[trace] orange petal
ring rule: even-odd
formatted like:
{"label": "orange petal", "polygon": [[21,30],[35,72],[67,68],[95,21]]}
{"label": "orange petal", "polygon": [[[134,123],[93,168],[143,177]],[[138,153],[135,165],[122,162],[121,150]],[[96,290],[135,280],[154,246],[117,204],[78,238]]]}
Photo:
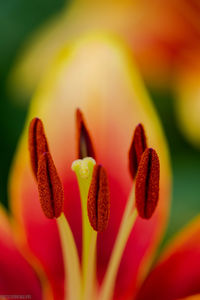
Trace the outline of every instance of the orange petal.
{"label": "orange petal", "polygon": [[200,294],[195,294],[197,295],[193,295],[185,298],[186,297],[179,299],[175,299],[178,300],[200,300]]}
{"label": "orange petal", "polygon": [[133,51],[137,58],[137,62],[150,82],[160,83],[162,84],[171,79],[172,73],[185,52],[193,46],[194,48],[198,42],[199,15],[196,12],[196,6],[190,5],[191,1],[173,0],[165,1],[155,0],[150,2],[146,0],[140,1],[123,0],[117,1],[100,1],[75,0],[65,7],[62,12],[55,16],[46,24],[36,32],[26,45],[26,47],[20,56],[10,79],[14,86],[11,90],[15,90],[15,94],[31,94],[44,74],[56,52],[67,42],[71,41],[79,35],[99,30],[103,30],[114,33],[122,38],[132,47]]}
{"label": "orange petal", "polygon": [[200,293],[200,215],[174,239],[159,261],[156,266],[149,275],[142,287],[136,300],[143,300],[147,299],[151,300],[171,300],[188,297]]}
{"label": "orange petal", "polygon": [[[116,294],[124,297],[124,293],[134,292],[135,286],[145,275],[153,257],[153,253],[161,237],[165,225],[168,212],[170,184],[170,173],[167,146],[157,117],[147,93],[126,48],[121,43],[110,36],[98,35],[86,37],[63,50],[35,96],[30,111],[27,124],[36,115],[42,118],[53,158],[64,186],[65,204],[65,211],[75,236],[80,251],[81,241],[81,215],[79,193],[75,176],[71,170],[71,164],[76,158],[77,153],[75,113],[77,108],[81,109],[87,122],[87,126],[90,131],[98,161],[104,166],[107,171],[111,195],[111,208],[109,224],[105,233],[99,235],[98,246],[98,274],[100,282],[105,271],[116,235],[125,204],[132,187],[132,181],[128,167],[128,153],[131,141],[133,128],[140,122],[144,124],[149,144],[156,149],[160,158],[161,169],[160,188],[160,200],[156,212],[150,221],[138,220],[128,243],[122,263],[116,287]],[[54,222],[46,219],[41,211],[36,187],[28,160],[27,139],[27,125],[18,150],[11,178],[12,198],[12,211],[24,229],[31,249],[43,264],[55,291],[59,290],[57,286],[63,279],[62,259],[59,240]]]}

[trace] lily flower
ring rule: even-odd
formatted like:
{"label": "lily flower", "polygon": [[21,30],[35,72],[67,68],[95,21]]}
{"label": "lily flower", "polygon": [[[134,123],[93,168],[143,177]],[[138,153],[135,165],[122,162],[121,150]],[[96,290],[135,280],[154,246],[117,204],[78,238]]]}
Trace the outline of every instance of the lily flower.
{"label": "lily flower", "polygon": [[85,0],[75,0],[64,6],[61,12],[54,16],[38,30],[35,33],[27,42],[19,57],[10,77],[13,86],[17,92],[30,97],[35,88],[42,77],[46,69],[60,47],[76,38],[84,34],[102,30],[116,35],[121,38],[128,44],[132,51],[142,73],[148,83],[152,83],[157,86],[169,85],[173,87],[177,77],[186,64],[190,63],[194,52],[199,53],[200,46],[199,39],[199,5],[198,0],[172,0],[164,1],[154,0],[150,2],[145,0],[139,1],[134,1],[128,0],[124,1],[100,0],[95,1]]}
{"label": "lily flower", "polygon": [[25,129],[18,148],[10,178],[10,194],[15,236],[14,241],[4,212],[1,220],[6,220],[0,226],[1,277],[12,276],[9,281],[2,281],[1,293],[12,294],[31,294],[34,299],[108,299],[176,299],[190,296],[199,293],[199,223],[198,219],[191,230],[184,231],[183,236],[175,247],[165,255],[153,271],[149,273],[157,248],[165,229],[168,214],[170,191],[170,172],[168,152],[165,140],[159,121],[146,91],[129,53],[120,42],[105,36],[86,37],[63,50],[41,84],[32,102]]}
{"label": "lily flower", "polygon": [[200,69],[199,62],[200,44],[199,40],[200,28],[200,6],[198,0],[175,0],[161,1],[157,0],[149,1],[103,1],[75,0],[65,6],[60,13],[52,18],[29,39],[18,58],[17,62],[10,75],[11,90],[22,99],[30,99],[32,94],[58,49],[78,36],[90,32],[101,30],[115,34],[124,40],[129,46],[144,78],[149,84],[157,88],[159,87],[170,88],[175,95],[175,104],[178,123],[186,138],[198,148],[200,144],[200,127],[199,116],[200,109],[199,92],[199,79]]}

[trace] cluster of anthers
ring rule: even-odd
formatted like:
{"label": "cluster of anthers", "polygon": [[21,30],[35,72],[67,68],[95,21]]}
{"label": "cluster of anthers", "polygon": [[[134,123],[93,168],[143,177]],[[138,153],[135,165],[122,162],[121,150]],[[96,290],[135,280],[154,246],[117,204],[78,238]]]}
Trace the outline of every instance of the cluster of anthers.
{"label": "cluster of anthers", "polygon": [[34,118],[30,124],[29,131],[29,147],[32,169],[37,183],[41,207],[46,217],[51,219],[56,218],[61,239],[66,278],[67,282],[66,284],[65,299],[72,300],[84,299],[82,300],[95,299],[108,300],[112,299],[117,274],[124,250],[137,216],[146,219],[150,219],[155,210],[159,196],[159,180],[160,172],[159,159],[154,149],[147,147],[145,132],[143,127],[140,123],[135,129],[129,153],[129,167],[133,182],[133,188],[125,208],[119,229],[107,268],[103,281],[99,288],[96,278],[96,252],[97,234],[106,230],[109,221],[110,203],[110,196],[108,179],[106,171],[103,166],[95,163],[95,153],[91,138],[81,111],[77,108],[76,115],[78,150],[78,159],[72,163],[72,169],[76,175],[79,187],[82,209],[82,255],[81,264],[73,235],[67,220],[63,212],[64,196],[63,187],[50,153],[42,122],[39,118]]}

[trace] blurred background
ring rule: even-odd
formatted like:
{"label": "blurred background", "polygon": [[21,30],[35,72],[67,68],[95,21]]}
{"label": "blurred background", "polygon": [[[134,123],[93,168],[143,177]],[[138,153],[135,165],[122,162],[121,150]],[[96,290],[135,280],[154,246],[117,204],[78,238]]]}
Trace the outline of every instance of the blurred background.
{"label": "blurred background", "polygon": [[[171,214],[165,241],[196,215],[200,212],[200,149],[198,125],[198,119],[200,124],[200,112],[197,116],[198,107],[200,111],[200,97],[198,79],[198,50],[200,38],[200,7],[197,1],[174,1],[177,6],[170,5],[170,1],[151,1],[151,10],[148,9],[147,1],[142,0],[138,6],[132,8],[132,4],[126,4],[128,8],[116,7],[113,1],[107,1],[111,6],[102,8],[104,1],[101,2],[102,15],[116,14],[115,19],[118,19],[116,29],[108,23],[108,29],[122,36],[131,49],[162,122],[169,145],[173,174],[173,184]],[[61,0],[6,0],[0,0],[0,134],[1,138],[0,155],[0,201],[8,208],[7,182],[10,167],[20,134],[23,128],[31,95],[31,92],[21,93],[22,82],[18,81],[19,73],[14,74],[16,85],[12,85],[11,71],[25,44],[36,31],[43,26],[49,26],[48,21],[65,9],[66,14],[72,3]],[[94,15],[88,12],[93,4],[88,0],[78,0],[80,7],[86,3],[83,12],[87,12],[84,20],[86,28],[98,27],[90,17]],[[80,15],[73,12],[69,22],[70,26],[73,26],[73,21],[78,24],[76,18]],[[187,104],[184,109],[180,104],[181,98]],[[195,126],[196,135],[192,136],[192,126]],[[72,30],[74,35],[78,34],[78,25],[76,25],[76,30]],[[125,26],[119,22],[127,22]],[[182,112],[183,120],[180,116],[181,110]],[[186,83],[191,84],[188,88]],[[194,108],[189,106],[194,104]],[[106,19],[104,24],[106,28]]]}

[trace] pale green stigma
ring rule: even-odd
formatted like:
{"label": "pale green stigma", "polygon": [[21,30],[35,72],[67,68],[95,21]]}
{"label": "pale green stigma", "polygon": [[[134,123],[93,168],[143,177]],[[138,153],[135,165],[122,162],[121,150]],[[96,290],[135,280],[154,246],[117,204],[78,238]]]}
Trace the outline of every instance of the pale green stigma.
{"label": "pale green stigma", "polygon": [[87,157],[83,159],[78,159],[73,162],[71,168],[76,174],[78,178],[79,176],[83,179],[87,179],[91,176],[93,168],[96,163],[94,159],[90,157]]}

